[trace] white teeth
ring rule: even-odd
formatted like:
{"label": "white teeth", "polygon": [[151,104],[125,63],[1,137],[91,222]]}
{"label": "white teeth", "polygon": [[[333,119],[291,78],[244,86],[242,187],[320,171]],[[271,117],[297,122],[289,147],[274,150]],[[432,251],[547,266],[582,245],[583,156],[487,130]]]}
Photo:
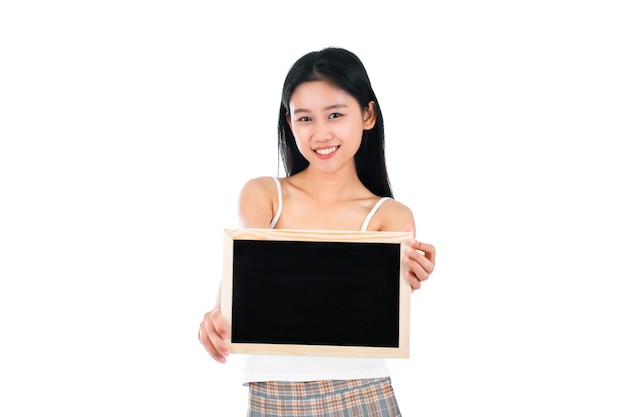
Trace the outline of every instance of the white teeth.
{"label": "white teeth", "polygon": [[336,151],[337,147],[336,146],[334,147],[322,149],[319,149],[314,152],[317,152],[319,154],[326,155],[331,153],[335,151]]}

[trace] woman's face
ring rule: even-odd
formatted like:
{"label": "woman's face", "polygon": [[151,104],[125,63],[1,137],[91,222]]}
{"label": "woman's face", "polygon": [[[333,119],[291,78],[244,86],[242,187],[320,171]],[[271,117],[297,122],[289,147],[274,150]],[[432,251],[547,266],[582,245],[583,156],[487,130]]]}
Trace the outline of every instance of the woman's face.
{"label": "woman's face", "polygon": [[333,172],[349,164],[353,167],[355,163],[353,159],[361,144],[363,130],[371,129],[375,123],[374,101],[370,103],[365,112],[354,97],[324,81],[309,81],[298,86],[292,94],[289,104],[289,112],[286,116],[295,138],[299,150],[308,161],[312,167],[328,173]]}

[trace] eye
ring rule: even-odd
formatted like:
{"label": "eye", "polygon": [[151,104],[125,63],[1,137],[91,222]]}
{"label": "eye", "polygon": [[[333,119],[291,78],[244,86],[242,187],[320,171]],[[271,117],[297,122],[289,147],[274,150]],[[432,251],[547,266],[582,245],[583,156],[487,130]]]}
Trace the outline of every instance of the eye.
{"label": "eye", "polygon": [[342,116],[342,114],[338,113],[331,113],[329,116],[330,119],[334,119]]}
{"label": "eye", "polygon": [[307,116],[304,116],[302,117],[296,120],[300,121],[305,122],[311,121],[311,117]]}

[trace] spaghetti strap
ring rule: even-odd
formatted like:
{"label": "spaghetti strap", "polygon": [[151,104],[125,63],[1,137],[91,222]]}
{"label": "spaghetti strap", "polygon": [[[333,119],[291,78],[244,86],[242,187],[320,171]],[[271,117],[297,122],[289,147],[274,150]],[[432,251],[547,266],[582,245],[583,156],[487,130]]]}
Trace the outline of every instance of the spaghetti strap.
{"label": "spaghetti strap", "polygon": [[388,197],[381,197],[377,202],[372,208],[365,219],[361,228],[361,231],[366,231],[368,227],[369,223],[371,219],[378,209],[386,200],[390,200],[392,198]]}
{"label": "spaghetti strap", "polygon": [[282,191],[280,182],[278,178],[276,177],[272,177],[274,180],[277,186],[278,196],[278,206],[277,211],[275,215],[270,224],[270,229],[273,229],[277,222],[281,214],[282,210]]}

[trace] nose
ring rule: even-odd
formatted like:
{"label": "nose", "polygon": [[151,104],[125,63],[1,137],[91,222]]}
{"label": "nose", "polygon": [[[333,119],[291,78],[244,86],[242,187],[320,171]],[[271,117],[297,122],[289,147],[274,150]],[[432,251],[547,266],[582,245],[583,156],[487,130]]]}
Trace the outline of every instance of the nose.
{"label": "nose", "polygon": [[325,142],[333,138],[333,134],[331,129],[326,119],[321,121],[317,121],[314,125],[313,135],[312,136],[313,140],[320,142]]}

